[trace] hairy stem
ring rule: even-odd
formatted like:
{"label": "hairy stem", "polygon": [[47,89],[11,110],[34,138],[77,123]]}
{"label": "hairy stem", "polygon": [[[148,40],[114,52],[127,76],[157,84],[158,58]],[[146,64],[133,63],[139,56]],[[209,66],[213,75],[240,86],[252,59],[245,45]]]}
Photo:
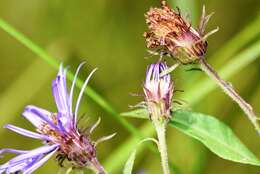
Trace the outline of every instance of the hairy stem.
{"label": "hairy stem", "polygon": [[166,139],[166,127],[167,123],[163,122],[155,121],[153,121],[153,123],[155,127],[157,133],[158,139],[158,148],[160,152],[161,158],[161,162],[164,174],[170,174],[170,172],[168,162],[167,148]]}
{"label": "hairy stem", "polygon": [[94,170],[96,174],[108,174],[103,167],[96,158],[93,158],[91,162],[91,166],[90,166],[92,170]]}
{"label": "hairy stem", "polygon": [[221,78],[213,68],[208,64],[204,58],[203,57],[200,61],[201,69],[221,87],[227,95],[231,97],[240,107],[245,113],[254,126],[260,136],[260,129],[258,121],[259,119],[254,112],[250,104],[247,103],[234,89],[231,85],[222,79]]}

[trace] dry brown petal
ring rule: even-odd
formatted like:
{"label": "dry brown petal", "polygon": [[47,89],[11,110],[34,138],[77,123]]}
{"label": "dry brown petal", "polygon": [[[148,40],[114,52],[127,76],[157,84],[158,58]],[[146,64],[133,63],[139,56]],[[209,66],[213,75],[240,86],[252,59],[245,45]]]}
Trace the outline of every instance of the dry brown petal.
{"label": "dry brown petal", "polygon": [[203,15],[201,19],[201,23],[199,31],[198,31],[191,27],[191,24],[187,22],[181,15],[179,11],[177,12],[172,9],[167,5],[165,1],[162,1],[162,6],[159,8],[152,8],[145,14],[146,22],[148,26],[148,31],[143,34],[146,40],[146,44],[147,48],[156,49],[165,52],[169,54],[175,58],[183,64],[195,63],[198,60],[202,58],[205,54],[207,50],[207,44],[206,39],[208,35],[204,35],[205,26],[211,16],[205,16],[205,8],[203,8]]}

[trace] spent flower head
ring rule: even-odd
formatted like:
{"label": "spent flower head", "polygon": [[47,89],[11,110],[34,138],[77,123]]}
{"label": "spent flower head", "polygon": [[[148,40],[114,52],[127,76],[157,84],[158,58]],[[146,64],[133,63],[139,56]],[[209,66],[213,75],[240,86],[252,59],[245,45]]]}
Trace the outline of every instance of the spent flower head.
{"label": "spent flower head", "polygon": [[152,120],[156,119],[157,120],[166,120],[170,119],[171,115],[170,113],[171,109],[172,100],[173,92],[173,87],[174,89],[173,83],[171,80],[171,76],[168,74],[162,76],[160,75],[164,70],[169,69],[168,68],[165,62],[160,61],[155,64],[150,64],[152,65],[148,66],[146,74],[146,78],[143,89],[145,94],[145,100],[147,108],[148,108],[149,114]]}
{"label": "spent flower head", "polygon": [[[0,154],[6,152],[17,154],[17,156],[0,166],[0,173],[19,173],[30,174],[32,173],[56,153],[57,155],[57,160],[62,163],[64,159],[68,159],[71,163],[72,167],[77,168],[83,168],[88,167],[102,174],[106,173],[98,161],[96,155],[96,147],[97,142],[92,141],[90,138],[90,134],[97,125],[97,124],[92,127],[89,132],[84,131],[79,128],[77,122],[78,109],[85,88],[90,78],[96,69],[92,71],[85,81],[77,99],[76,105],[73,112],[73,96],[76,80],[80,69],[84,63],[82,63],[78,68],[69,93],[67,92],[66,75],[67,69],[64,69],[61,64],[57,77],[53,80],[52,89],[53,94],[58,111],[56,112],[51,112],[41,108],[32,105],[26,106],[22,115],[36,127],[37,133],[12,125],[7,125],[4,127],[24,136],[36,139],[42,140],[44,145],[35,149],[31,150],[1,149]],[[101,138],[104,140],[108,138]]]}
{"label": "spent flower head", "polygon": [[205,60],[205,56],[207,49],[207,43],[206,39],[211,35],[218,31],[218,27],[208,33],[205,33],[205,29],[208,22],[213,13],[206,15],[205,10],[205,6],[203,6],[203,10],[198,29],[196,31],[191,25],[191,24],[184,19],[179,10],[177,12],[167,6],[166,1],[162,0],[162,7],[158,8],[152,8],[145,14],[146,22],[148,26],[148,31],[143,34],[146,40],[146,45],[148,48],[155,49],[155,51],[149,51],[152,53],[156,53],[157,50],[161,55],[167,54],[176,59],[179,62],[161,74],[169,73],[175,69],[179,64],[185,64],[198,63],[202,71],[203,71],[219,85],[224,91],[227,94],[236,102],[245,113],[254,126],[260,135],[260,127],[257,116],[254,112],[252,107],[240,96],[230,84],[222,79],[210,64]]}
{"label": "spent flower head", "polygon": [[206,25],[212,15],[212,14],[205,16],[205,7],[203,7],[203,12],[198,30],[196,30],[192,27],[190,23],[185,20],[181,15],[180,11],[175,11],[168,6],[165,1],[162,1],[162,7],[158,8],[152,8],[145,14],[146,22],[148,26],[149,31],[144,33],[144,37],[146,38],[146,44],[148,48],[157,49],[158,51],[165,52],[169,54],[175,58],[183,64],[194,63],[205,55],[207,49],[207,45],[206,38],[210,35],[217,31],[217,29],[212,31],[207,34],[204,33]]}

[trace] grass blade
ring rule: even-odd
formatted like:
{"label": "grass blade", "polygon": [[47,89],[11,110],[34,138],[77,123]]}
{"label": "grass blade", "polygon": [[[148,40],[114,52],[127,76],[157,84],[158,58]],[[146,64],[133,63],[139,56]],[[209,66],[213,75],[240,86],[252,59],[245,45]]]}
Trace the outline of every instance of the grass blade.
{"label": "grass blade", "polygon": [[238,51],[246,45],[251,41],[256,38],[260,35],[259,24],[260,26],[260,16],[257,16],[255,19],[244,28],[240,31],[234,36],[225,44],[214,54],[210,57],[206,59],[210,60],[214,60],[210,63],[214,65],[221,63],[219,62],[224,62],[224,61],[232,56]]}
{"label": "grass blade", "polygon": [[[15,115],[18,110],[19,109],[24,107],[27,103],[30,100],[34,97],[37,92],[39,92],[43,85],[54,75],[55,75],[55,71],[53,70],[45,72],[43,71],[38,71],[41,69],[47,68],[49,64],[42,64],[42,60],[36,59],[20,74],[17,77],[8,87],[4,93],[0,96],[0,104],[1,112],[1,116],[0,125],[2,125],[13,121],[11,120],[17,118]],[[32,89],[31,84],[37,84]],[[34,72],[38,72],[36,76]],[[15,100],[17,102],[14,102],[14,98]],[[22,95],[21,93],[22,90]]]}
{"label": "grass blade", "polygon": [[[2,19],[0,17],[0,28],[1,28],[13,37],[18,40],[18,41],[29,49],[57,70],[58,70],[59,66],[59,62],[53,57],[49,55],[46,51],[37,45],[21,33],[19,32],[6,22]],[[129,131],[137,136],[142,137],[138,130],[124,119],[124,118],[120,117],[111,105],[90,87],[87,87],[84,93],[87,95],[100,106],[107,112],[109,113],[121,124]],[[83,84],[82,80],[78,79],[75,85],[79,88],[81,88]],[[68,72],[68,77],[71,81],[74,77],[74,76],[72,72]]]}

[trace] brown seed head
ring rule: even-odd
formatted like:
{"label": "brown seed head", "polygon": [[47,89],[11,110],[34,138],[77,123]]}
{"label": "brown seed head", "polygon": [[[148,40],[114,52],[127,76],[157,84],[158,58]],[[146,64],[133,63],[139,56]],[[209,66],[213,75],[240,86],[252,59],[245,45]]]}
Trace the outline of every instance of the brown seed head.
{"label": "brown seed head", "polygon": [[145,14],[146,22],[148,26],[148,32],[145,32],[144,35],[146,42],[148,48],[159,49],[163,51],[168,53],[184,64],[193,63],[200,59],[205,55],[207,48],[207,43],[205,39],[210,35],[208,34],[204,35],[205,26],[209,19],[212,14],[208,16],[205,16],[205,10],[203,7],[203,13],[201,19],[200,25],[198,31],[192,28],[190,23],[186,22],[179,12],[176,12],[166,5],[166,1],[162,1],[162,8],[152,8]]}

